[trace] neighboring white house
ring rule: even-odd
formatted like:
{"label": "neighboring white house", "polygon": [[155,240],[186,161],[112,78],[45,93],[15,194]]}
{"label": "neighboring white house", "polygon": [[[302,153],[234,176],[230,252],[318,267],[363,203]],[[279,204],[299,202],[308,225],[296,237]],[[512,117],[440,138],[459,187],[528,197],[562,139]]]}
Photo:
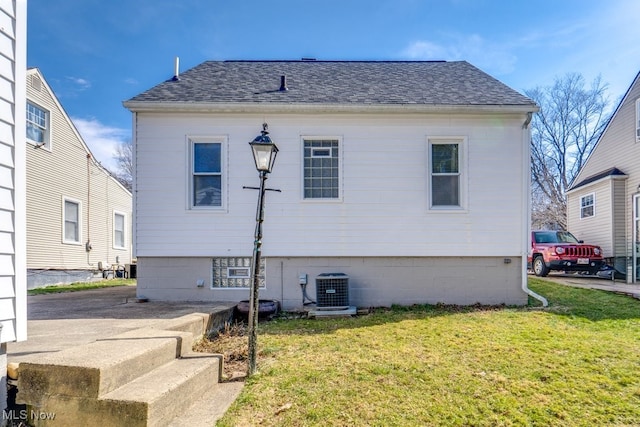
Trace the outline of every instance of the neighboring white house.
{"label": "neighboring white house", "polygon": [[619,272],[626,274],[627,283],[637,283],[640,278],[640,72],[627,91],[589,157],[574,180],[567,194],[567,228],[580,239],[602,246],[606,256]]}
{"label": "neighboring white house", "polygon": [[[7,403],[7,342],[26,340],[27,334],[26,254],[26,196],[25,117],[23,113],[26,105],[25,87],[27,31],[27,0],[1,1],[0,4],[0,88],[0,416]],[[4,418],[0,418],[1,425]]]}
{"label": "neighboring white house", "polygon": [[28,289],[56,283],[65,283],[90,280],[97,274],[102,277],[99,269],[119,265],[122,272],[126,264],[131,264],[132,194],[103,167],[96,160],[39,70],[33,67],[27,71],[26,137],[27,155],[27,276]]}
{"label": "neighboring white house", "polygon": [[318,275],[325,273],[347,274],[349,304],[362,307],[420,303],[475,304],[525,304],[529,217],[529,121],[538,108],[534,102],[466,62],[304,61],[207,61],[123,103],[133,114],[135,163],[134,250],[138,263],[138,296],[163,300],[217,300],[236,301],[248,299],[257,193],[242,186],[257,186],[259,181],[248,142],[261,132],[263,121],[269,124],[270,136],[280,151],[266,185],[282,192],[267,192],[262,253],[265,262],[259,297],[280,300],[285,310],[303,306],[301,282],[308,281],[308,295],[314,300]]}

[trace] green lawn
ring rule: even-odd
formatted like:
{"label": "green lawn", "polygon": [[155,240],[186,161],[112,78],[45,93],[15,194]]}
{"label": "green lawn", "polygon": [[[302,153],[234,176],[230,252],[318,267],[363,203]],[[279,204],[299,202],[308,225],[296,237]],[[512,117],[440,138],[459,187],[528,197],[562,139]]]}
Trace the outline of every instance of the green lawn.
{"label": "green lawn", "polygon": [[624,296],[599,291],[571,288],[532,278],[529,287],[549,299],[550,306],[543,310],[535,299],[525,308],[464,308],[425,306],[379,310],[372,314],[349,319],[277,320],[259,324],[259,373],[248,380],[241,395],[220,422],[221,426],[261,425],[266,426],[619,426],[640,425],[640,301]]}
{"label": "green lawn", "polygon": [[136,284],[136,279],[111,279],[107,280],[104,280],[92,282],[82,282],[60,285],[52,285],[28,290],[28,295],[35,295],[55,293],[80,291],[100,288],[120,286],[132,286]]}

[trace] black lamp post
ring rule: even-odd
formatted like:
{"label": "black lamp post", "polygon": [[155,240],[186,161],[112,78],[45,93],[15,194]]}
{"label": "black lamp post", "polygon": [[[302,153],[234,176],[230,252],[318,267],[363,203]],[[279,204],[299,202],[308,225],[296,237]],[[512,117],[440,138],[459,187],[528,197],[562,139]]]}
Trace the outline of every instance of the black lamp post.
{"label": "black lamp post", "polygon": [[256,224],[252,265],[252,276],[249,315],[249,327],[248,350],[249,355],[248,366],[248,375],[251,376],[256,372],[257,350],[257,329],[259,310],[259,283],[262,237],[262,224],[264,217],[265,182],[273,167],[278,151],[278,149],[268,135],[268,125],[264,123],[261,135],[257,136],[250,144],[253,153],[255,164],[260,176],[260,182],[259,193],[256,217]]}

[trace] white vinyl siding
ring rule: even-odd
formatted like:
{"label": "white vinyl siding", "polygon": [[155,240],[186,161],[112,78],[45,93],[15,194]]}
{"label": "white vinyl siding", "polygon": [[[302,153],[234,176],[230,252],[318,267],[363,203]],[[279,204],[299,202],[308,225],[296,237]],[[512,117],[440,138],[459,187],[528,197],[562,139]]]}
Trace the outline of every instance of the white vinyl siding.
{"label": "white vinyl siding", "polygon": [[636,114],[636,124],[635,128],[636,136],[636,142],[640,142],[640,98],[636,100],[636,110],[635,108]]}
{"label": "white vinyl siding", "polygon": [[114,211],[113,222],[113,247],[116,249],[125,249],[126,235],[126,215],[123,213]]}
{"label": "white vinyl siding", "polygon": [[28,141],[40,147],[50,149],[50,134],[49,127],[50,129],[49,111],[31,102],[27,102],[26,121],[27,122],[26,131]]}
{"label": "white vinyl siding", "polygon": [[[22,341],[27,338],[26,234],[26,185],[26,123],[25,119],[26,101],[25,89],[26,85],[27,1],[1,1],[0,6],[0,22],[2,29],[0,33],[0,327],[0,363],[6,362],[7,342]],[[6,402],[6,369],[0,368],[0,403]]]}
{"label": "white vinyl siding", "polygon": [[582,196],[580,199],[580,218],[584,219],[585,218],[593,217],[595,214],[595,197],[594,193],[593,193]]}
{"label": "white vinyl siding", "polygon": [[190,178],[189,184],[191,197],[190,202],[191,208],[223,208],[224,192],[224,143],[218,138],[189,138],[191,159]]}
{"label": "white vinyl siding", "polygon": [[[437,115],[386,116],[381,114],[355,115],[332,114],[316,115],[283,114],[269,122],[270,136],[281,151],[266,186],[282,192],[266,192],[263,256],[503,256],[507,253],[521,253],[526,244],[526,196],[523,190],[528,182],[527,162],[513,159],[527,159],[526,130],[521,128],[525,117],[520,114],[471,115],[458,118],[453,129],[450,119]],[[251,252],[254,238],[257,193],[241,187],[256,185],[258,178],[248,143],[259,131],[263,118],[231,113],[220,117],[136,112],[136,219],[135,252],[138,257],[165,256],[192,257],[243,256]],[[224,174],[225,210],[185,209],[189,194],[186,185],[190,164],[189,144],[175,144],[190,135],[226,135],[224,160],[228,165]],[[340,199],[307,200],[302,198],[303,180],[303,138],[315,139],[320,136],[340,140]],[[430,210],[427,142],[429,135],[439,135],[433,140],[461,144],[460,207]],[[495,240],[495,235],[510,235],[506,241]]]}
{"label": "white vinyl siding", "polygon": [[81,216],[82,213],[80,201],[64,198],[63,201],[63,242],[69,244],[81,244],[81,229],[82,231]]}

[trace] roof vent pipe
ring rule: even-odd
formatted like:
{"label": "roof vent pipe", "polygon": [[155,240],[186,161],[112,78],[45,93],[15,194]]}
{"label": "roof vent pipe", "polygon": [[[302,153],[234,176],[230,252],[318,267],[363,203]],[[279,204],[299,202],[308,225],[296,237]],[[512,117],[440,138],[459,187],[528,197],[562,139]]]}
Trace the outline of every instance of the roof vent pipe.
{"label": "roof vent pipe", "polygon": [[288,91],[288,88],[286,84],[286,76],[284,75],[282,75],[280,81],[280,87],[279,91]]}
{"label": "roof vent pipe", "polygon": [[173,81],[177,81],[180,80],[179,75],[179,57],[175,57],[174,68],[174,75],[172,79]]}

